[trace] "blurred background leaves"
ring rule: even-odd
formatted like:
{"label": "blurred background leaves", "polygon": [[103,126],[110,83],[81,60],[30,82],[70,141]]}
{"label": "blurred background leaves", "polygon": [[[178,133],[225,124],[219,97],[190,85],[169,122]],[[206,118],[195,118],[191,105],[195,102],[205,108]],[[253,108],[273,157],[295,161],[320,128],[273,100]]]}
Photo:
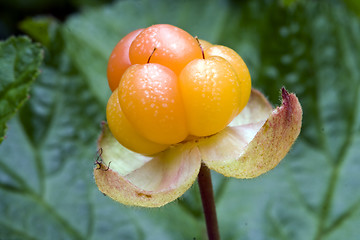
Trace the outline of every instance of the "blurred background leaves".
{"label": "blurred background leaves", "polygon": [[[105,120],[105,106],[110,93],[107,86],[106,73],[107,60],[115,44],[130,31],[158,23],[169,23],[184,29],[200,38],[235,49],[243,58],[249,67],[254,87],[262,90],[274,105],[279,105],[280,88],[284,86],[299,97],[304,113],[302,132],[290,153],[273,171],[252,180],[228,179],[213,173],[221,235],[223,239],[287,239],[291,240],[310,239],[358,239],[358,227],[360,223],[360,98],[360,9],[356,0],[338,1],[283,0],[219,1],[124,0],[104,3],[97,0],[35,1],[7,1],[0,9],[0,36],[4,38],[13,33],[24,33],[43,46],[45,53],[44,62],[40,68],[41,73],[30,89],[30,98],[8,124],[7,136],[0,146],[0,239],[205,239],[206,235],[197,185],[193,186],[182,198],[160,209],[142,209],[123,206],[102,195],[97,189],[92,176],[92,169],[101,120]],[[14,68],[6,68],[6,74],[11,74]]]}

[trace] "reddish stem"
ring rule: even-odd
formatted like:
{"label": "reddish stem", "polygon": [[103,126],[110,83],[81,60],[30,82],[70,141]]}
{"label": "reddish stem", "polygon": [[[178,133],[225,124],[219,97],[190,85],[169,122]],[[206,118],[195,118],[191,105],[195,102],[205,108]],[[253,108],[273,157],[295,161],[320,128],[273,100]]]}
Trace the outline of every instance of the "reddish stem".
{"label": "reddish stem", "polygon": [[205,217],[207,229],[208,237],[209,240],[220,240],[219,228],[218,227],[217,217],[215,204],[213,190],[212,185],[211,174],[209,169],[206,165],[202,163],[198,177],[198,182],[202,201],[203,209]]}

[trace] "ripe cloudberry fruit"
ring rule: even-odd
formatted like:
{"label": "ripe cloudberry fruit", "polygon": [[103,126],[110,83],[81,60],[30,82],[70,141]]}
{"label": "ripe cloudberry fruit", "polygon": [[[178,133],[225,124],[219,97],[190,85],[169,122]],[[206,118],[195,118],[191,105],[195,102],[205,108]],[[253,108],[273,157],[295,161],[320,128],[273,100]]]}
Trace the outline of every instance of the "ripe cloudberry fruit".
{"label": "ripe cloudberry fruit", "polygon": [[134,31],[123,38],[116,46],[111,55],[108,66],[108,81],[113,94],[109,100],[107,110],[107,118],[110,129],[116,139],[123,145],[133,151],[147,155],[155,154],[165,149],[170,145],[178,143],[190,138],[207,136],[215,134],[225,128],[241,111],[245,106],[249,98],[251,90],[251,83],[249,71],[240,56],[230,48],[212,44],[203,40],[198,41],[188,33],[174,26],[162,24]]}

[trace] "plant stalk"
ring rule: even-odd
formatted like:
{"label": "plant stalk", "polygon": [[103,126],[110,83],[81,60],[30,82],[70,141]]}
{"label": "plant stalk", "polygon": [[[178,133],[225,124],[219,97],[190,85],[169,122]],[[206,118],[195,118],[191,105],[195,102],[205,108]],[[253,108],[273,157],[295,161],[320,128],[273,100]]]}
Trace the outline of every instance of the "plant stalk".
{"label": "plant stalk", "polygon": [[202,201],[203,209],[205,217],[207,229],[208,237],[209,240],[220,240],[220,236],[219,231],[217,217],[215,204],[213,191],[212,184],[210,169],[204,164],[202,163],[198,177],[198,182]]}

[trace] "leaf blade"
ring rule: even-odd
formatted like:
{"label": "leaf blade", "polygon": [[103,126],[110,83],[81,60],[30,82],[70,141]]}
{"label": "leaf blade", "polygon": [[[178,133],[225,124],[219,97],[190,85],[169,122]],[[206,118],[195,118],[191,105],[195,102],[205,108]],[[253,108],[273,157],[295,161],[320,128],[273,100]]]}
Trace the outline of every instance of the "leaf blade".
{"label": "leaf blade", "polygon": [[6,123],[22,105],[27,100],[29,89],[31,84],[36,78],[39,73],[38,69],[42,61],[43,55],[41,48],[38,44],[31,43],[30,39],[26,37],[13,38],[13,37],[4,42],[0,42],[0,121],[0,143],[3,141],[6,129]]}

